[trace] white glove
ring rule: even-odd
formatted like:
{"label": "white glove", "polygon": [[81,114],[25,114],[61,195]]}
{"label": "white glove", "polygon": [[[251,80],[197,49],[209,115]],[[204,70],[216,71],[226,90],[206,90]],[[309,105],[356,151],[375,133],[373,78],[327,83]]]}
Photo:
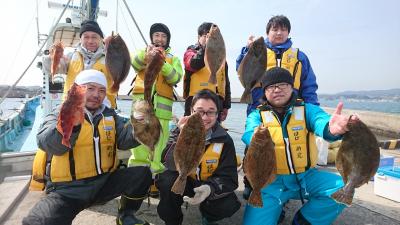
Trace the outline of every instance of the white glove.
{"label": "white glove", "polygon": [[187,202],[192,205],[197,205],[204,201],[210,194],[211,193],[211,189],[209,185],[202,185],[198,187],[193,189],[195,193],[194,197],[190,198],[188,196],[184,196],[183,199],[186,203]]}

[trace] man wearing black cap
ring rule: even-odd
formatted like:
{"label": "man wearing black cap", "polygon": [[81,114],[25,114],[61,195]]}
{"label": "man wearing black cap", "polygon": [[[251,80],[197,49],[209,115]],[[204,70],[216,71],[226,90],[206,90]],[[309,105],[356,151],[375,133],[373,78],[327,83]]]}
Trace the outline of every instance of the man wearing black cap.
{"label": "man wearing black cap", "polygon": [[[180,59],[172,54],[170,45],[171,35],[170,31],[166,25],[161,23],[156,23],[151,26],[149,34],[150,34],[151,44],[145,49],[141,49],[132,56],[132,65],[136,73],[136,76],[134,80],[132,91],[133,104],[138,100],[144,98],[144,80],[146,64],[145,58],[147,51],[154,46],[163,48],[166,56],[165,62],[155,82],[152,97],[153,104],[156,117],[158,118],[162,127],[162,134],[156,146],[152,162],[149,158],[149,151],[147,147],[142,145],[132,149],[132,154],[128,162],[128,166],[140,166],[149,165],[154,175],[155,174],[165,171],[165,167],[161,162],[161,154],[166,145],[169,135],[169,123],[172,118],[172,108],[174,100],[174,96],[173,87],[181,80],[182,74],[182,69]],[[131,205],[135,205],[137,200],[129,198],[128,196],[121,196],[120,208],[124,208],[129,209]]]}
{"label": "man wearing black cap", "polygon": [[185,72],[184,79],[183,96],[185,99],[185,116],[192,114],[190,109],[193,97],[197,92],[203,89],[209,89],[218,95],[221,102],[222,110],[219,114],[219,120],[224,121],[228,115],[228,111],[231,107],[231,95],[229,78],[228,73],[228,65],[226,62],[224,70],[220,70],[217,74],[217,80],[223,82],[218,82],[216,85],[208,82],[209,78],[211,74],[205,66],[204,59],[207,36],[213,23],[205,22],[198,27],[198,42],[194,45],[189,46],[184,54],[184,62]]}
{"label": "man wearing black cap", "polygon": [[[112,108],[116,108],[116,100],[117,92],[112,92],[110,88],[112,84],[112,78],[105,65],[105,55],[103,41],[103,33],[97,22],[92,20],[86,20],[81,23],[80,32],[80,42],[74,51],[63,58],[61,58],[60,65],[57,73],[66,74],[66,80],[64,86],[64,97],[68,92],[68,91],[73,84],[76,76],[81,70],[94,69],[100,71],[105,74],[107,81],[107,97],[104,104]],[[50,57],[45,57],[43,62],[49,69],[51,64]]]}
{"label": "man wearing black cap", "polygon": [[[247,117],[245,131],[241,139],[248,147],[256,128],[262,125],[268,128],[275,146],[277,174],[275,180],[261,190],[262,198],[264,204],[262,208],[255,208],[248,204],[246,205],[243,224],[247,225],[254,224],[277,224],[283,206],[289,199],[301,199],[304,205],[294,216],[292,225],[325,224],[331,224],[346,206],[335,201],[329,196],[344,186],[341,177],[332,173],[315,170],[317,151],[314,134],[328,141],[334,141],[340,139],[347,130],[348,116],[341,115],[343,104],[339,103],[335,111],[331,116],[322,110],[319,106],[298,100],[297,95],[293,90],[294,81],[289,71],[279,67],[273,67],[262,78],[261,87],[264,93],[262,99],[263,103]],[[308,199],[305,204],[303,199]]]}

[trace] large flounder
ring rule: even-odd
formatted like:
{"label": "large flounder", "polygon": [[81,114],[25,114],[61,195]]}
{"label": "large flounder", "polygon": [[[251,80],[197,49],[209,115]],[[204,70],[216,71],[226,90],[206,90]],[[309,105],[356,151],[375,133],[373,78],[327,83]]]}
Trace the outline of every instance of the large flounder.
{"label": "large flounder", "polygon": [[251,185],[253,189],[249,198],[248,203],[255,207],[263,207],[263,204],[261,196],[261,189],[274,181],[276,173],[276,158],[275,153],[274,144],[270,135],[268,128],[261,126],[255,131],[253,136],[249,147],[244,160],[244,170],[245,174]]}
{"label": "large flounder", "polygon": [[161,132],[161,125],[158,119],[155,115],[154,111],[151,105],[147,101],[143,100],[137,100],[134,104],[131,114],[131,121],[133,128],[133,134],[135,139],[142,144],[146,146],[150,149],[151,159],[152,159],[155,146],[159,140]]}
{"label": "large flounder", "polygon": [[105,39],[105,45],[106,53],[105,62],[107,69],[110,73],[113,80],[113,84],[111,87],[111,91],[116,92],[119,90],[120,83],[122,83],[126,78],[129,72],[131,65],[131,61],[129,51],[122,37],[119,34],[115,35],[113,34]]}
{"label": "large flounder", "polygon": [[146,66],[144,74],[144,99],[149,102],[152,106],[152,88],[164,64],[165,60],[165,52],[163,48],[161,47],[155,47],[151,46],[148,48],[150,48],[147,52],[145,58]]}
{"label": "large flounder", "polygon": [[371,177],[375,174],[379,165],[380,155],[380,151],[377,139],[371,131],[361,120],[349,118],[348,127],[349,131],[344,134],[341,145],[337,154],[336,161],[336,166],[343,179],[345,186],[333,194],[332,193],[332,198],[338,202],[343,203],[347,205],[351,205],[355,191],[355,189],[361,186],[369,181]]}
{"label": "large flounder", "polygon": [[84,122],[84,109],[86,100],[85,96],[86,92],[86,86],[82,85],[82,86],[75,83],[71,86],[66,99],[63,103],[58,117],[57,129],[62,135],[62,144],[67,147],[71,148],[70,139],[74,125]]}
{"label": "large flounder", "polygon": [[173,154],[176,168],[179,173],[178,177],[174,183],[171,189],[172,192],[182,195],[185,189],[188,174],[189,175],[195,173],[198,166],[204,153],[205,143],[205,128],[200,114],[196,113],[191,115],[188,119],[186,123],[180,132]]}
{"label": "large flounder", "polygon": [[205,65],[209,70],[211,74],[210,75],[209,82],[213,84],[217,83],[216,77],[216,73],[225,66],[226,58],[226,50],[224,41],[220,31],[217,25],[213,24],[210,29],[208,36],[208,38],[206,44],[204,60],[205,61]]}
{"label": "large flounder", "polygon": [[248,52],[243,59],[238,69],[239,78],[242,84],[245,89],[241,97],[240,102],[245,103],[252,103],[251,92],[252,88],[259,82],[266,70],[267,52],[263,37],[260,37],[250,45]]}

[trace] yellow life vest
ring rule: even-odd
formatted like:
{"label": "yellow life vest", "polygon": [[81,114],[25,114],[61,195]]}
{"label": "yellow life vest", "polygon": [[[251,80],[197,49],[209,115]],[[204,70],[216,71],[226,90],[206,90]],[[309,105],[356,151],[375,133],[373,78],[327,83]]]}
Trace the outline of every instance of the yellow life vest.
{"label": "yellow life vest", "polygon": [[298,55],[299,49],[295,48],[290,48],[285,51],[282,55],[280,62],[278,61],[276,57],[276,53],[272,50],[268,48],[267,49],[267,61],[266,70],[267,70],[274,67],[281,67],[289,71],[293,77],[294,82],[294,86],[298,91],[300,87],[300,81],[302,69],[302,65],[298,58]]}
{"label": "yellow life vest", "polygon": [[29,188],[30,191],[43,191],[45,187],[45,176],[47,155],[45,151],[38,149],[36,153],[34,158],[32,171],[32,175]]}
{"label": "yellow life vest", "polygon": [[[102,119],[97,127],[99,136],[94,139],[93,128],[91,124],[85,120],[82,125],[77,141],[72,151],[69,151],[60,156],[53,155],[50,160],[50,171],[46,171],[47,153],[39,149],[35,157],[33,165],[33,174],[30,186],[30,190],[44,190],[44,175],[49,176],[51,182],[63,182],[82,179],[96,176],[103,173],[114,171],[118,166],[116,153],[115,138],[116,133],[115,126],[115,122],[113,116],[109,116]],[[93,145],[98,141],[100,143]]]}
{"label": "yellow life vest", "polygon": [[[282,127],[277,117],[274,112],[268,110],[260,112],[261,114],[263,125],[267,127],[275,144],[275,152],[277,164],[277,174],[291,174],[304,172],[309,168],[314,167],[316,164],[318,151],[316,147],[314,134],[308,130],[306,126],[304,106],[295,106],[286,127]],[[284,131],[288,133],[284,136]]]}
{"label": "yellow life vest", "polygon": [[[166,98],[173,100],[174,96],[173,95],[173,87],[169,84],[167,82],[164,77],[161,73],[159,73],[156,79],[155,86],[155,90],[157,94]],[[132,92],[134,94],[143,94],[144,92],[144,75],[145,69],[142,69],[142,70],[138,72],[135,80]],[[172,62],[172,57],[174,57],[170,54],[167,54],[166,61],[167,63],[171,64]]]}
{"label": "yellow life vest", "polygon": [[[70,63],[69,63],[67,75],[65,84],[64,85],[64,92],[63,97],[65,101],[65,99],[69,90],[73,84],[77,75],[83,70],[84,70],[84,65],[83,56],[77,51],[73,53]],[[105,57],[103,56],[96,61],[92,67],[92,69],[94,69],[100,71],[105,74],[105,75],[107,82],[107,98],[111,104],[111,108],[115,109],[116,108],[116,104],[117,92],[113,92],[111,91],[111,87],[113,83],[113,80],[110,73],[109,72],[106,68],[105,63]]]}
{"label": "yellow life vest", "polygon": [[[225,74],[225,65],[217,72],[216,76],[217,84],[213,84],[208,82],[209,78],[211,75],[210,71],[205,67],[190,75],[190,84],[183,84],[186,85],[190,85],[189,90],[189,96],[190,96],[194,96],[197,92],[203,89],[207,89],[210,90],[223,98],[225,98],[225,87],[226,83]],[[184,96],[184,97],[188,97],[188,96]]]}
{"label": "yellow life vest", "polygon": [[218,166],[219,162],[219,160],[223,147],[224,143],[211,143],[207,148],[200,162],[200,164],[196,174],[191,174],[191,177],[195,179],[197,178],[202,181],[208,180],[206,179],[211,176]]}
{"label": "yellow life vest", "polygon": [[[298,54],[299,50],[296,48],[290,48],[285,51],[282,55],[282,57],[280,61],[278,61],[276,57],[276,53],[272,50],[268,48],[267,49],[267,55],[266,70],[268,70],[274,67],[280,67],[284,68],[290,72],[294,79],[294,88],[298,90],[299,90],[300,86],[300,81],[302,69],[302,64],[300,60],[298,58]],[[260,82],[257,82],[254,87],[261,87]]]}

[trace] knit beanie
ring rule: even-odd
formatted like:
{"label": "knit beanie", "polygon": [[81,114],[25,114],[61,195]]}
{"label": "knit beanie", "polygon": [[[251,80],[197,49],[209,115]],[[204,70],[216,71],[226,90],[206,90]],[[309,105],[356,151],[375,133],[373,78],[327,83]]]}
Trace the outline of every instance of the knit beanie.
{"label": "knit beanie", "polygon": [[103,33],[99,26],[97,22],[92,20],[86,20],[81,23],[80,32],[80,37],[81,37],[83,33],[87,31],[91,31],[96,33],[100,35],[102,39],[103,37],[104,39]]}
{"label": "knit beanie", "polygon": [[166,50],[169,47],[170,41],[171,36],[169,28],[164,24],[160,23],[155,23],[151,26],[150,31],[150,39],[153,44],[152,35],[156,32],[162,32],[166,34],[167,36],[167,43],[165,47]]}
{"label": "knit beanie", "polygon": [[275,67],[266,71],[261,81],[262,85],[262,87],[264,90],[267,86],[272,85],[278,83],[287,83],[293,86],[294,80],[293,82],[293,78],[290,72],[287,70],[280,67]]}
{"label": "knit beanie", "polygon": [[107,87],[107,81],[104,74],[101,72],[97,70],[91,69],[87,70],[84,70],[79,73],[75,79],[75,83],[79,85],[90,83],[92,82],[95,83],[99,84],[105,87]]}

